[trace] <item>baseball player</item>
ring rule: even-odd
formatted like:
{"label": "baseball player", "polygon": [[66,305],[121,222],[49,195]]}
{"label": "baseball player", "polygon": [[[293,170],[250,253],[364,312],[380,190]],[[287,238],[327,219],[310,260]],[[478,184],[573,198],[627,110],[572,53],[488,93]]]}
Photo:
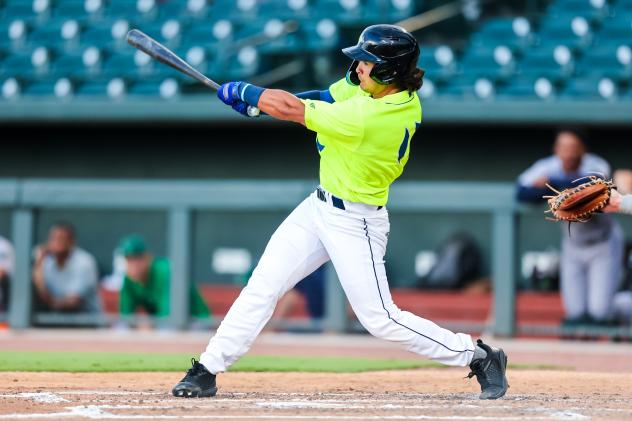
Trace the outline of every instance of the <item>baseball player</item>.
{"label": "baseball player", "polygon": [[375,25],[363,30],[357,45],[341,50],[353,60],[346,77],[323,91],[311,91],[296,95],[280,90],[265,89],[243,82],[231,82],[223,85],[217,94],[221,100],[243,114],[248,106],[256,106],[272,117],[301,124],[316,133],[316,146],[320,155],[320,186],[293,211],[274,233],[248,283],[234,303],[200,358],[172,390],[173,395],[180,397],[212,396],[216,394],[216,374],[225,371],[247,351],[272,314],[278,300],[300,280],[327,261],[332,261],[346,295],[359,321],[374,336],[399,343],[408,350],[448,365],[471,367],[469,378],[476,376],[481,386],[480,399],[495,399],[504,395],[508,387],[505,374],[507,358],[502,349],[494,348],[478,340],[476,345],[469,335],[446,330],[429,321],[398,308],[391,298],[384,265],[384,259],[389,231],[389,219],[386,207],[390,184],[401,174],[409,156],[410,140],[421,122],[421,105],[416,92],[421,86],[424,72],[416,67],[420,49],[414,37],[399,26]]}

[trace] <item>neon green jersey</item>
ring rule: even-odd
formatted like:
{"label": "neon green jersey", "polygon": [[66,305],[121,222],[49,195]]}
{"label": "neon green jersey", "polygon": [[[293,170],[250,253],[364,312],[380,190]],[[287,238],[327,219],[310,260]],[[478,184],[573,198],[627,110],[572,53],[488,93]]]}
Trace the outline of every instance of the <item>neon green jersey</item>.
{"label": "neon green jersey", "polygon": [[336,196],[348,201],[380,206],[387,204],[390,184],[401,174],[409,156],[410,140],[422,120],[421,104],[416,93],[404,91],[373,100],[366,92],[342,79],[330,86],[329,90],[335,102],[331,104],[323,101],[311,100],[302,100],[305,105],[305,123],[307,128],[317,133],[316,143],[320,154],[320,185]]}

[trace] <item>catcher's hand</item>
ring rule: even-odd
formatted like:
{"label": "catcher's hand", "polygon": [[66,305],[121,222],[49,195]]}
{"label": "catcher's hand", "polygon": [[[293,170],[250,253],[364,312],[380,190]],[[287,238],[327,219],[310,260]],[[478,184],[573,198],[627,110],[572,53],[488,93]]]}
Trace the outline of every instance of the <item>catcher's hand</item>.
{"label": "catcher's hand", "polygon": [[548,187],[556,193],[556,195],[550,196],[544,196],[548,201],[549,209],[545,212],[552,212],[554,221],[585,222],[592,218],[594,213],[602,211],[609,202],[611,195],[611,190],[617,188],[611,180],[604,180],[595,176],[589,176],[587,181],[575,187],[566,189],[560,192],[547,184]]}

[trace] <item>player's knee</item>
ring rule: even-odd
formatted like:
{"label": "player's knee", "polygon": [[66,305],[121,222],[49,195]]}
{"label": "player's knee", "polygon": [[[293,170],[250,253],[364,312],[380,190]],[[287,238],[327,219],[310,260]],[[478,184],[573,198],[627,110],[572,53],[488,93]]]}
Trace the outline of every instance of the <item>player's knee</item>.
{"label": "player's knee", "polygon": [[390,340],[390,336],[394,329],[396,330],[397,325],[397,321],[400,317],[401,312],[398,308],[397,311],[389,312],[388,313],[384,311],[375,313],[359,318],[361,323],[368,332],[374,336],[383,339]]}

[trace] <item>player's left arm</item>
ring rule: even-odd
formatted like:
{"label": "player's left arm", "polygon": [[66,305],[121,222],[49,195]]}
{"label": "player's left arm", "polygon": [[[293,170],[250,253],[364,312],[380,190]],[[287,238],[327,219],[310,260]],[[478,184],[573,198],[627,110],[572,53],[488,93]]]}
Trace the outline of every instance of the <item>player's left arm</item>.
{"label": "player's left arm", "polygon": [[290,121],[305,125],[305,106],[299,98],[288,92],[281,90],[265,89],[259,99],[257,106],[265,113],[273,117],[281,120]]}
{"label": "player's left arm", "polygon": [[304,113],[305,107],[299,98],[289,92],[273,89],[266,89],[244,82],[230,82],[222,85],[218,91],[218,96],[220,100],[242,114],[247,115],[246,110],[248,105],[257,107],[263,112],[273,117],[281,120],[290,121],[305,125]]}

